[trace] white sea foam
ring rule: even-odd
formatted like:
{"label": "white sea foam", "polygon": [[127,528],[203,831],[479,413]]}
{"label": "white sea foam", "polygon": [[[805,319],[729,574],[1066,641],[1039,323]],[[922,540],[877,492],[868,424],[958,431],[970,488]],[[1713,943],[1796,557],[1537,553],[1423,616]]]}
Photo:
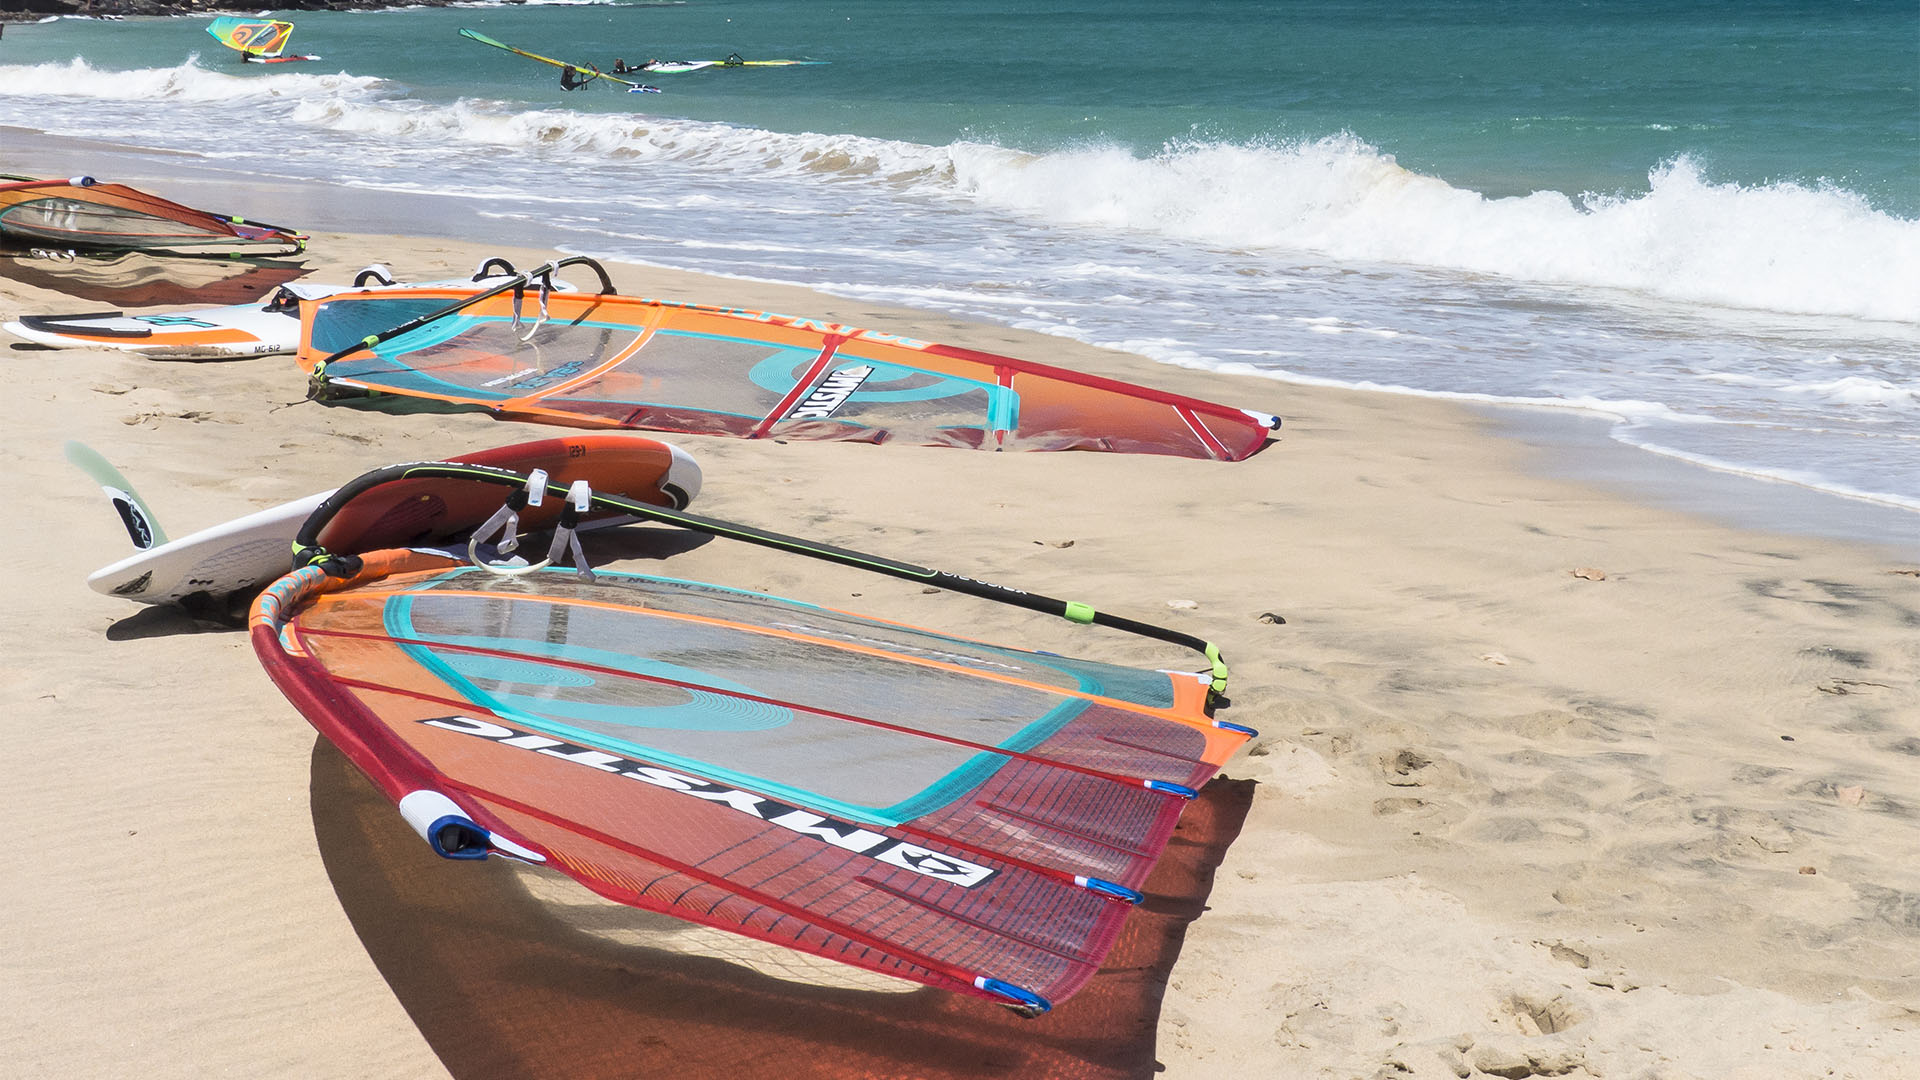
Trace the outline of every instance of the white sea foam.
{"label": "white sea foam", "polygon": [[[24,101],[55,99],[114,102],[168,102],[232,106],[315,97],[364,97],[385,84],[383,79],[345,74],[275,73],[245,76],[232,75],[200,67],[197,55],[178,67],[99,72],[80,58],[64,63],[0,66],[0,101],[9,98]],[[16,117],[15,122],[31,122],[32,115]]]}
{"label": "white sea foam", "polygon": [[1645,194],[1572,194],[1547,191],[1494,199],[1409,170],[1351,135],[1291,143],[1183,143],[1146,158],[1116,147],[1095,147],[1036,155],[966,141],[939,147],[839,134],[787,134],[701,121],[556,109],[522,110],[478,99],[435,105],[410,99],[379,79],[341,74],[230,75],[189,64],[98,75],[78,59],[68,64],[0,67],[0,95],[245,106],[283,102],[298,127],[356,134],[409,147],[462,145],[539,151],[563,162],[568,156],[665,161],[760,178],[879,183],[894,191],[968,201],[1050,226],[1086,226],[1252,252],[1305,252],[1347,261],[1383,262],[1496,275],[1519,281],[1626,289],[1660,299],[1789,313],[1920,323],[1920,223],[1875,210],[1850,191],[1783,183],[1755,186],[1711,182],[1696,163],[1682,157],[1653,169]]}
{"label": "white sea foam", "polygon": [[1920,411],[1920,385],[1911,384],[1901,385],[1882,379],[1857,376],[1851,376],[1828,382],[1795,385],[1784,388],[1785,392],[1806,395],[1833,404],[1887,408],[1911,412]]}
{"label": "white sea foam", "polygon": [[1811,469],[1782,466],[1759,466],[1729,457],[1674,448],[1660,442],[1658,429],[1623,428],[1615,431],[1613,437],[1624,444],[1717,471],[1793,485],[1905,511],[1920,512],[1920,498],[1835,481],[1832,477]]}
{"label": "white sea foam", "polygon": [[1685,157],[1655,168],[1645,195],[1570,195],[1555,192],[1492,199],[1407,170],[1354,137],[1336,137],[1283,145],[1187,144],[1145,159],[1119,148],[1085,149],[1018,161],[994,154],[956,155],[956,183],[985,202],[1040,215],[1055,221],[1151,232],[1236,249],[1291,249],[1324,253],[1337,259],[1388,262],[1496,274],[1520,280],[1620,288],[1668,299],[1792,313],[1920,322],[1920,223],[1877,212],[1851,192],[1778,184],[1755,187],[1712,183]]}

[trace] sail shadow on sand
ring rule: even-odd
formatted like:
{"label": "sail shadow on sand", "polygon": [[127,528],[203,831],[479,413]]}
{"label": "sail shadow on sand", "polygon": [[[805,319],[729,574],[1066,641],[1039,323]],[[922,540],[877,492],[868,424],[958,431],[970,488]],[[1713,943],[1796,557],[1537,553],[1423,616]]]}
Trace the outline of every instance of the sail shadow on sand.
{"label": "sail shadow on sand", "polygon": [[173,258],[136,253],[107,256],[81,255],[70,258],[36,257],[0,252],[0,275],[27,286],[58,292],[77,300],[131,307],[170,305],[212,306],[242,304],[266,298],[273,290],[310,272],[305,260],[261,258],[195,259]]}
{"label": "sail shadow on sand", "polygon": [[[330,742],[318,739],[311,760],[311,804],[319,850],[336,893],[370,957],[439,1058],[455,1077],[622,1077],[668,1075],[684,1078],[904,1076],[943,1077],[1147,1078],[1156,1072],[1154,1037],[1166,981],[1190,923],[1204,908],[1214,875],[1251,806],[1255,782],[1217,778],[1188,807],[1102,971],[1074,999],[1043,1018],[1030,1021],[976,999],[919,988],[808,985],[733,960],[643,945],[650,934],[677,940],[699,928],[595,899],[573,883],[492,859],[482,867],[438,859]],[[626,921],[627,933],[607,933],[608,921]]]}

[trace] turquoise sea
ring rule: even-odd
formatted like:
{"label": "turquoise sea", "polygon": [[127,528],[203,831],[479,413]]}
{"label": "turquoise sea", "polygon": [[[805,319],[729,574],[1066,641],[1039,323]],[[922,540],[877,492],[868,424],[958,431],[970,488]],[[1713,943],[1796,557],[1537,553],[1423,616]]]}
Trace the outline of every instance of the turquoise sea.
{"label": "turquoise sea", "polygon": [[[296,13],[292,48],[320,62],[246,66],[204,34],[205,18],[53,21],[7,27],[0,39],[0,124],[189,153],[197,169],[343,186],[452,199],[461,234],[743,277],[790,282],[1117,346],[1174,364],[1598,415],[1619,443],[1701,464],[1920,512],[1920,4],[1912,0],[1756,0],[1747,3],[1543,0],[1085,0],[689,0],[683,3],[474,3],[373,12]],[[608,82],[565,93],[555,69],[460,38],[461,27],[573,62],[799,57],[829,64],[644,75],[661,94],[627,94]],[[295,225],[353,229],[353,217]]]}

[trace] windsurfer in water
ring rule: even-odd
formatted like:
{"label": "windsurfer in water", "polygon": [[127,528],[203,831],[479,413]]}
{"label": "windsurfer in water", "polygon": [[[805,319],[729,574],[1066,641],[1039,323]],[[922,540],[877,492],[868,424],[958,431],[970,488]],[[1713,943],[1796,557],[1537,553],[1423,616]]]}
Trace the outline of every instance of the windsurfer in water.
{"label": "windsurfer in water", "polygon": [[562,67],[560,79],[562,89],[566,91],[576,90],[601,75],[599,70],[589,63],[585,68],[590,74],[583,73],[582,69],[572,66]]}

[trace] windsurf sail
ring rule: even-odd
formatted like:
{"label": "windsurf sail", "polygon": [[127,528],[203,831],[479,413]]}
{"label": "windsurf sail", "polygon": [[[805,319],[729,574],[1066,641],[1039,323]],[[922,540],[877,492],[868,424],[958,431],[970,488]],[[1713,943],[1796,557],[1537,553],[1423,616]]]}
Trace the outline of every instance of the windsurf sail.
{"label": "windsurf sail", "polygon": [[[263,664],[285,695],[385,793],[441,856],[476,860],[493,853],[553,867],[606,897],[923,984],[980,996],[1034,1015],[1071,995],[1097,971],[1187,801],[1254,732],[1211,717],[1219,651],[1173,630],[1151,636],[1202,645],[1213,666],[1197,675],[1143,670],[1016,649],[723,586],[605,571],[590,580],[551,568],[508,578],[428,553],[385,551],[346,564],[304,547],[306,566],[269,587],[253,608],[250,637]],[[590,496],[585,503],[864,567],[1123,629],[1145,625],[989,583],[612,497]],[[491,473],[505,486],[528,482],[515,474],[440,465],[387,469],[344,486],[303,525],[300,542],[311,543],[334,512],[382,484]]]}
{"label": "windsurf sail", "polygon": [[292,22],[224,16],[215,19],[206,28],[206,32],[227,47],[245,54],[272,57],[278,56],[286,46],[294,27]]}
{"label": "windsurf sail", "polygon": [[[315,399],[353,404],[371,390],[456,408],[484,410],[499,418],[739,437],[900,443],[996,450],[1090,450],[1238,460],[1260,450],[1279,421],[1271,416],[1037,363],[819,320],[756,311],[617,295],[599,264],[575,256],[487,290],[419,290],[407,296],[340,296],[304,306],[300,360],[311,375]],[[584,263],[600,273],[602,293],[549,291],[554,268]]]}
{"label": "windsurf sail", "polygon": [[640,83],[600,70],[596,67],[573,64],[517,48],[470,29],[462,28],[458,31],[461,36],[485,45],[541,62],[562,69],[562,87],[571,90],[595,80],[604,80],[621,85],[629,92],[660,92],[660,88]]}
{"label": "windsurf sail", "polygon": [[88,176],[52,180],[0,175],[0,237],[23,246],[52,245],[60,249],[92,253],[144,252],[150,254],[214,256],[291,254],[303,251],[308,237],[283,227],[194,209],[121,184],[99,182]]}

